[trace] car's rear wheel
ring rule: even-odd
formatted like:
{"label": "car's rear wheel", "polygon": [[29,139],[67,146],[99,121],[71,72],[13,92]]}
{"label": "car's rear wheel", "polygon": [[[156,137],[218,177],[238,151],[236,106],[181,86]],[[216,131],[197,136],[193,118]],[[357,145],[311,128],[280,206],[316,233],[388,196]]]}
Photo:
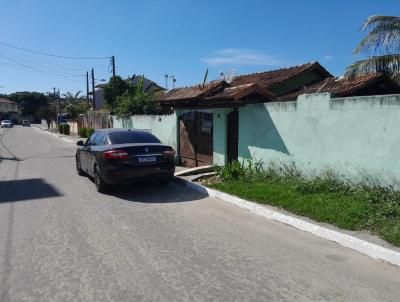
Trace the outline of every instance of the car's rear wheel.
{"label": "car's rear wheel", "polygon": [[101,177],[100,171],[97,165],[96,165],[94,169],[94,181],[96,188],[97,191],[101,193],[104,193],[108,191],[109,187],[106,183],[105,184]]}

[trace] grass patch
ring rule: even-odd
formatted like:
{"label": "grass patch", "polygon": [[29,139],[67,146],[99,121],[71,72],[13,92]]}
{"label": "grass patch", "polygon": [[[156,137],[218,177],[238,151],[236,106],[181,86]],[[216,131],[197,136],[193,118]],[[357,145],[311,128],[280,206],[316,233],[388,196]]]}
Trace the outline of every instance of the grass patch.
{"label": "grass patch", "polygon": [[260,163],[249,162],[246,164],[237,162],[227,166],[217,168],[219,173],[219,180],[205,183],[209,187],[250,200],[265,204],[277,206],[299,215],[306,216],[317,221],[330,223],[343,229],[356,231],[365,230],[378,235],[396,246],[400,246],[400,192],[390,187],[383,187],[376,184],[369,184],[365,183],[353,184],[348,181],[341,180],[333,172],[328,171],[319,176],[311,177],[305,177],[293,166],[271,167],[264,171]]}

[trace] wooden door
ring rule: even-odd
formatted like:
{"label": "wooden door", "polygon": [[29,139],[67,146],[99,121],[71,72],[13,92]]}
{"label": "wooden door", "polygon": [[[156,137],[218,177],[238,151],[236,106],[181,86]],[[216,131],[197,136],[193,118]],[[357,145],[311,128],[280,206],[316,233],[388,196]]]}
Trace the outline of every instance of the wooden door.
{"label": "wooden door", "polygon": [[182,166],[191,167],[210,165],[213,163],[213,128],[212,130],[213,117],[212,113],[208,112],[190,111],[191,112],[186,112],[180,115],[180,160]]}

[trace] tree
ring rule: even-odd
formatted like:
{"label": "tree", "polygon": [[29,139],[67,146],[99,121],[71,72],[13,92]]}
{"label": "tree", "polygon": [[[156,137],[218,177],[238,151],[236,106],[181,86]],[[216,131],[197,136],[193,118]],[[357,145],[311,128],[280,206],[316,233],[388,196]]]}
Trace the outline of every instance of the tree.
{"label": "tree", "polygon": [[18,104],[22,109],[22,115],[25,116],[31,116],[31,115],[35,116],[35,114],[38,110],[39,108],[44,106],[44,107],[48,106],[48,101],[49,101],[48,97],[43,94],[44,93],[32,92],[16,92],[11,94],[7,96],[7,98],[18,103]]}
{"label": "tree", "polygon": [[38,109],[35,114],[35,116],[39,119],[45,119],[49,128],[51,122],[56,119],[56,113],[48,107],[43,106],[43,107],[38,108]]}
{"label": "tree", "polygon": [[81,114],[87,113],[85,112],[90,109],[90,105],[86,103],[88,102],[83,101],[79,101],[81,102],[73,103],[67,105],[66,109],[68,116],[68,118],[74,120]]}
{"label": "tree", "polygon": [[354,51],[356,55],[362,54],[367,55],[373,55],[365,59],[360,60],[351,65],[347,68],[345,76],[350,78],[358,75],[382,72],[393,78],[398,78],[400,75],[400,17],[394,16],[387,16],[373,15],[367,19],[361,27],[361,30],[365,30],[369,31],[368,35],[361,41]]}
{"label": "tree", "polygon": [[79,96],[82,91],[78,91],[78,92],[74,94],[70,92],[68,92],[61,95],[66,99],[66,101],[70,103],[74,103],[81,99],[81,97]]}
{"label": "tree", "polygon": [[118,97],[117,105],[115,111],[117,117],[121,118],[128,117],[135,114],[161,114],[162,110],[159,104],[155,100],[155,94],[149,91],[144,91],[144,75],[136,85],[132,85],[132,87],[121,96]]}
{"label": "tree", "polygon": [[[114,104],[113,85],[113,77],[111,77],[108,84],[104,87],[103,95],[107,105],[107,107],[112,108],[114,108]],[[116,94],[117,97],[122,95],[128,90],[130,85],[124,80],[119,76],[115,76]]]}

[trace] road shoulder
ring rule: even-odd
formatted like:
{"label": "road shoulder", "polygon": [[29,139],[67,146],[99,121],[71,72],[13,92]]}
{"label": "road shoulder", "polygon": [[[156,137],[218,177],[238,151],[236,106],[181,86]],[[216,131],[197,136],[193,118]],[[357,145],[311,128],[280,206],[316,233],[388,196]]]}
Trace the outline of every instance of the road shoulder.
{"label": "road shoulder", "polygon": [[289,225],[295,228],[312,234],[318,237],[332,241],[375,259],[382,260],[394,265],[400,267],[400,249],[393,246],[388,247],[384,246],[383,241],[379,244],[371,242],[349,234],[344,231],[329,225],[316,222],[306,218],[287,213],[270,206],[262,205],[222,192],[206,187],[200,184],[189,181],[183,178],[176,177],[175,180],[181,183],[187,187],[209,196],[222,200],[249,211],[257,215]]}

